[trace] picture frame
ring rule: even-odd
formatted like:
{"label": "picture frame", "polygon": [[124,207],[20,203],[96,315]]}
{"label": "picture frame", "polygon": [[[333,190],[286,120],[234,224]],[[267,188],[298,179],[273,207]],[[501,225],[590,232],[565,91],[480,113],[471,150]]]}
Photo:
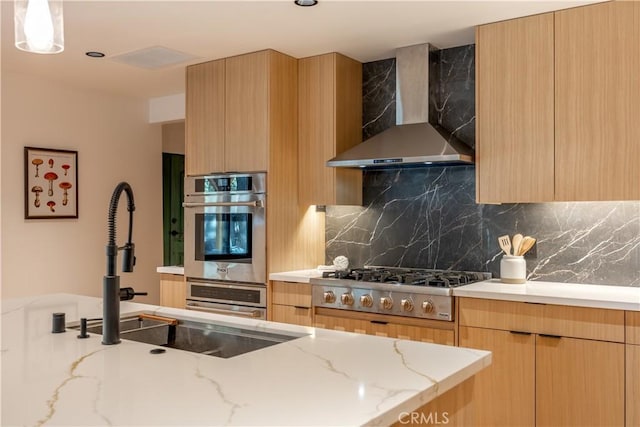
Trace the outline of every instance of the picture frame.
{"label": "picture frame", "polygon": [[25,193],[24,198],[25,204],[24,219],[45,219],[78,218],[78,151],[30,147],[24,147],[24,171]]}

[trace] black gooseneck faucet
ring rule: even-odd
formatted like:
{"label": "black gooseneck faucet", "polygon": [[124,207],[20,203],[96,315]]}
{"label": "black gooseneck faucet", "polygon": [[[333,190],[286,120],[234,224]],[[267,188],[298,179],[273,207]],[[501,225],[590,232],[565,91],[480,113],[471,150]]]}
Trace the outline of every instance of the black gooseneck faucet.
{"label": "black gooseneck faucet", "polygon": [[[106,247],[107,264],[106,271],[103,281],[103,345],[111,345],[120,343],[120,304],[121,294],[119,278],[116,273],[117,254],[119,250],[123,251],[122,272],[132,272],[135,261],[134,250],[135,246],[132,242],[133,214],[135,208],[133,194],[131,187],[127,182],[122,182],[117,185],[112,195],[109,207],[108,220],[108,243]],[[129,221],[128,238],[126,244],[120,248],[115,244],[116,232],[116,217],[118,202],[122,191],[126,193],[128,201],[127,208],[129,212]]]}

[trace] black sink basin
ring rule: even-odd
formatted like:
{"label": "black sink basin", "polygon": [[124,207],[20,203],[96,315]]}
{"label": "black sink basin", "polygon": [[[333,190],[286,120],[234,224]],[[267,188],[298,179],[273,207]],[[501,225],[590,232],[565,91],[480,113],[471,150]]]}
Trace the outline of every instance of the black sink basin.
{"label": "black sink basin", "polygon": [[[121,319],[120,338],[124,339],[177,349],[202,354],[224,358],[229,358],[305,336],[307,334],[283,334],[261,331],[257,331],[213,323],[199,322],[190,320],[178,319],[177,325],[171,325],[167,322],[134,316]],[[93,333],[102,334],[102,323],[88,324],[87,331]]]}

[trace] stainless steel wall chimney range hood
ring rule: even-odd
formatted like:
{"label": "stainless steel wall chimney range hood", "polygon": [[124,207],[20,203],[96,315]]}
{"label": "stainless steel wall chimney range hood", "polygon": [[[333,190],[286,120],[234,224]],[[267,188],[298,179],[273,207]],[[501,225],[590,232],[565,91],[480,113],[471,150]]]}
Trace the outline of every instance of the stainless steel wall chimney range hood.
{"label": "stainless steel wall chimney range hood", "polygon": [[396,125],[327,161],[326,165],[333,167],[374,167],[441,163],[452,164],[474,164],[474,154],[471,148],[439,126],[433,126],[428,123],[429,109],[429,44],[422,44],[398,49],[396,56]]}

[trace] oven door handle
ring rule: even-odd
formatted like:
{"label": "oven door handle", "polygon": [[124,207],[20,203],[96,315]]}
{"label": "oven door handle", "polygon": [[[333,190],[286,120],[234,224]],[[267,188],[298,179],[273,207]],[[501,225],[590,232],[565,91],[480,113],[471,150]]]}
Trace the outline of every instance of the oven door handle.
{"label": "oven door handle", "polygon": [[213,313],[228,315],[241,316],[245,317],[254,318],[260,317],[260,311],[256,310],[250,310],[242,311],[221,309],[202,306],[195,303],[187,303],[185,307],[189,310],[199,311]]}
{"label": "oven door handle", "polygon": [[264,207],[264,204],[262,200],[255,200],[257,201],[245,202],[185,202],[181,205],[185,208],[208,207],[232,207],[236,206],[243,207]]}

